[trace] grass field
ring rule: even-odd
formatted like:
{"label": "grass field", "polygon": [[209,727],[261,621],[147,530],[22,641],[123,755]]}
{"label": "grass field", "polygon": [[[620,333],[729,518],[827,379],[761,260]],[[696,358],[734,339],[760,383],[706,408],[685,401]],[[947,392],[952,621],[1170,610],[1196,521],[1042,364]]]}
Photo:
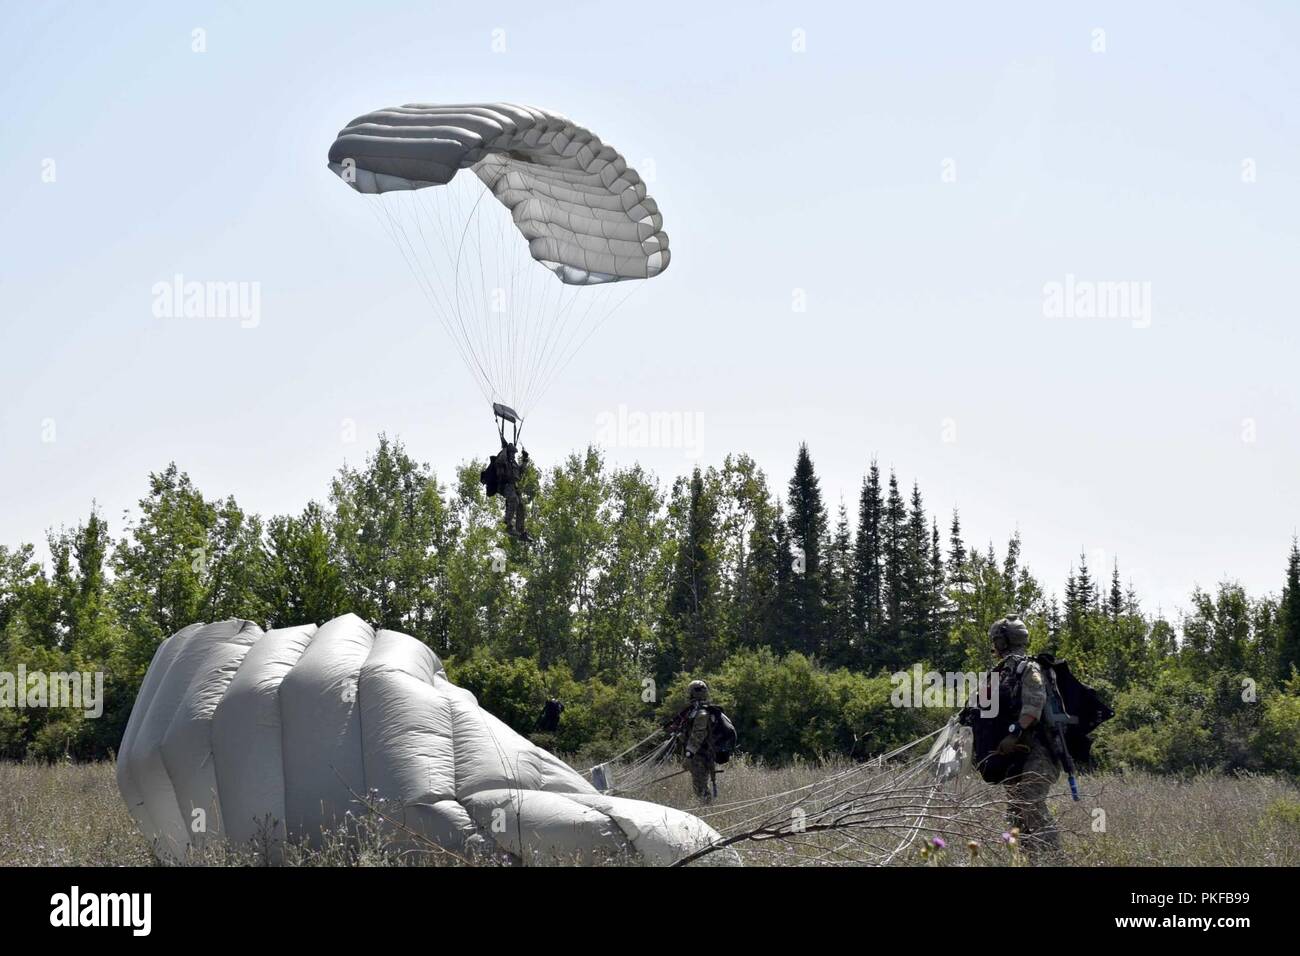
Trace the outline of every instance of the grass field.
{"label": "grass field", "polygon": [[[1092,776],[1083,781],[1084,801],[1073,805],[1059,786],[1051,801],[1064,833],[1065,862],[1075,865],[1300,866],[1300,792],[1293,783],[1270,777],[1228,777],[1206,774],[1181,780],[1136,773]],[[0,866],[111,866],[152,865],[152,854],[134,826],[117,791],[112,763],[88,764],[0,764]],[[701,813],[720,831],[739,825],[755,801],[812,784],[840,768],[803,764],[774,769],[734,761],[719,778],[721,809],[698,807],[684,775],[663,781],[638,796]],[[998,789],[975,783],[972,791],[980,826],[974,853],[967,846],[971,834],[923,829],[893,860],[894,865],[1023,865],[1030,862],[1017,848],[1004,846],[995,835],[1002,828]],[[735,848],[748,864],[834,864],[847,859],[836,851],[840,834],[819,834],[816,839],[739,843]],[[410,859],[385,852],[377,832],[359,850],[338,844],[316,852],[293,851],[286,862],[304,865],[367,865],[399,863]],[[204,862],[227,865],[258,862],[258,853],[251,851],[209,853]],[[936,851],[929,842],[941,834],[947,847]]]}

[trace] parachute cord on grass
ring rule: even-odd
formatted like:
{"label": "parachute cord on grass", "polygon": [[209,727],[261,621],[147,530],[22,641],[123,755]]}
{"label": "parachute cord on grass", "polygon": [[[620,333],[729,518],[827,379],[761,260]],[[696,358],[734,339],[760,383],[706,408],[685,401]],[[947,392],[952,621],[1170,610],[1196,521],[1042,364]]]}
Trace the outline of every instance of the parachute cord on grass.
{"label": "parachute cord on grass", "polygon": [[605,791],[606,795],[615,796],[634,792],[656,783],[687,773],[688,769],[685,768],[680,770],[658,777],[644,784],[641,784],[627,788],[614,788],[608,791]]}
{"label": "parachute cord on grass", "polygon": [[[635,792],[684,772],[684,770],[651,779],[643,779],[664,766],[670,760],[674,737],[670,737],[639,758],[619,768],[618,777],[623,784],[609,787],[603,792],[609,795],[621,795]],[[612,759],[587,770],[587,776],[598,767],[610,765]],[[643,743],[653,738],[656,734],[647,738]]]}
{"label": "parachute cord on grass", "polygon": [[[819,800],[835,800],[853,796],[853,784],[838,787],[823,783],[812,785],[820,788],[799,799],[775,806],[771,810],[754,814],[749,817],[728,825],[725,829],[732,832],[739,828],[745,827],[783,815],[788,815],[803,804]],[[914,762],[898,769],[896,778],[884,789],[857,796],[886,796],[912,777],[922,762]],[[827,810],[820,810],[818,814],[824,814]]]}
{"label": "parachute cord on grass", "polygon": [[[885,807],[873,811],[871,804],[891,796],[888,792],[882,791],[865,795],[868,799],[866,806],[855,806],[851,800],[843,800],[818,812],[814,822],[800,825],[796,830],[785,820],[777,822],[773,815],[767,815],[767,821],[754,828],[730,834],[675,862],[673,866],[686,865],[709,854],[747,840],[767,841],[796,839],[804,834],[861,829],[892,829],[895,810],[902,808]],[[902,819],[913,820],[913,813],[908,813]],[[867,815],[873,812],[879,814],[873,819]],[[896,789],[896,782],[890,789]]]}
{"label": "parachute cord on grass", "polygon": [[929,811],[938,788],[937,784],[931,786],[921,810],[917,815],[915,823],[908,831],[901,842],[881,861],[880,866],[888,865],[897,855],[910,846],[915,840],[923,824],[928,817]]}
{"label": "parachute cord on grass", "polygon": [[718,803],[710,804],[708,809],[696,814],[704,818],[716,816],[722,813],[746,808],[823,786],[834,780],[860,773],[862,769],[861,765],[849,769],[839,771],[821,780],[795,788],[789,790],[729,803]]}
{"label": "parachute cord on grass", "polygon": [[[932,782],[920,789],[911,785],[936,763],[932,755],[926,754],[897,767],[888,768],[884,780],[858,782],[873,770],[885,768],[885,761],[906,752],[937,735],[941,728],[850,770],[834,773],[822,780],[806,786],[726,806],[716,806],[698,815],[712,818],[741,809],[765,805],[769,808],[723,827],[721,839],[673,864],[684,865],[718,850],[746,840],[767,841],[775,839],[808,847],[801,839],[804,833],[873,829],[891,830],[904,821],[907,828],[903,837],[892,849],[870,846],[873,863],[888,863],[912,844],[931,813],[938,786]],[[847,842],[822,852],[817,859],[830,855],[841,856],[851,843],[861,842],[859,837],[850,835]],[[802,809],[809,822],[796,818],[795,809]],[[823,804],[818,807],[806,807],[812,803]]]}
{"label": "parachute cord on grass", "polygon": [[846,770],[837,771],[818,781],[785,791],[731,803],[713,804],[706,810],[696,815],[703,817],[711,817],[726,812],[753,806],[779,798],[789,796],[829,785],[835,781],[861,774],[872,768],[873,764],[879,767],[883,762],[899,755],[942,732],[943,727],[933,732],[899,747],[892,751],[879,755]]}
{"label": "parachute cord on grass", "polygon": [[646,737],[629,747],[621,753],[583,771],[583,776],[589,776],[590,772],[598,767],[614,762],[637,749],[646,743],[665,732],[661,729],[657,729]]}

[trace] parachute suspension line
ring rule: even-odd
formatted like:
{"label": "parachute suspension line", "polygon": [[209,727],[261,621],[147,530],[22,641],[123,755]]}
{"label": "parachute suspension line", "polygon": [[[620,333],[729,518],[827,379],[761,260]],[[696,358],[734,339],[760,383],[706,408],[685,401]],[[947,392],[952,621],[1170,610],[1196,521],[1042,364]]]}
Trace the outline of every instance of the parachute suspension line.
{"label": "parachute suspension line", "polygon": [[[505,358],[499,346],[501,320],[497,311],[499,289],[490,287],[483,256],[483,223],[478,214],[479,207],[484,197],[481,193],[471,213],[469,222],[474,226],[474,252],[478,268],[479,290],[479,303],[483,320],[479,324],[485,345],[485,357],[492,369],[494,382],[509,387],[504,374]],[[464,239],[458,255],[463,253]],[[500,247],[498,242],[498,256]]]}
{"label": "parachute suspension line", "polygon": [[[495,236],[495,277],[499,280],[509,276],[511,293],[503,304],[496,298],[507,291],[503,286],[489,290],[488,272],[484,263],[484,236],[480,210],[483,201],[492,192],[480,182],[480,192],[464,221],[457,247],[454,266],[458,320],[477,357],[487,365],[486,375],[492,384],[493,395],[509,403],[522,414],[530,407],[521,384],[531,370],[530,362],[521,362],[523,355],[522,340],[535,347],[539,336],[523,334],[526,329],[548,330],[549,285],[543,285],[541,303],[529,308],[536,300],[532,292],[535,277],[547,271],[522,253],[522,248],[506,230],[507,216],[499,219]],[[462,269],[466,269],[466,244],[472,247],[479,280],[479,315],[475,317],[472,296],[462,280]],[[516,295],[517,277],[521,271],[527,275],[529,290],[522,295]],[[513,266],[507,269],[506,257],[513,254]],[[470,330],[479,326],[477,336]],[[504,312],[496,310],[499,303]]]}
{"label": "parachute suspension line", "polygon": [[422,284],[432,290],[433,284],[430,273],[436,277],[441,293],[434,301],[435,311],[466,365],[478,381],[480,390],[486,398],[491,399],[491,379],[473,351],[472,343],[466,335],[458,333],[454,323],[457,315],[452,296],[447,289],[445,270],[430,267],[424,263],[436,263],[438,258],[424,226],[427,217],[431,232],[436,227],[436,237],[445,252],[449,246],[446,229],[437,217],[422,215],[420,211],[421,202],[420,191],[413,190],[403,194],[396,194],[392,200],[411,222],[411,226],[419,237],[425,253],[425,258],[422,263],[410,237],[410,230],[393,212],[387,201],[381,201],[382,206],[397,230],[407,242],[416,260],[414,270]]}
{"label": "parachute suspension line", "polygon": [[455,334],[449,320],[450,310],[439,301],[437,291],[433,288],[424,271],[419,266],[419,258],[408,232],[394,216],[386,201],[376,196],[375,201],[366,203],[382,229],[387,233],[407,264],[423,294],[454,344],[463,361],[470,370],[484,396],[490,399],[490,385]]}
{"label": "parachute suspension line", "polygon": [[[685,769],[665,774],[661,772],[672,759],[675,749],[676,738],[674,734],[661,742],[644,755],[624,765],[620,765],[612,781],[614,785],[606,787],[603,792],[612,795],[634,793],[654,784],[686,772]],[[613,758],[597,767],[608,767],[620,758]]]}
{"label": "parachute suspension line", "polygon": [[[554,342],[560,337],[576,302],[576,289],[570,293],[567,305],[564,301],[566,285],[561,284],[556,294],[555,320],[548,323],[544,334],[536,344],[529,361],[530,371],[523,385],[523,391],[530,401],[533,392],[546,364]],[[545,297],[549,299],[549,282]]]}
{"label": "parachute suspension line", "polygon": [[[527,376],[527,349],[530,342],[529,328],[541,323],[533,323],[527,311],[536,301],[533,290],[541,272],[532,257],[520,254],[513,257],[510,278],[511,290],[509,303],[512,331],[511,354],[514,380],[511,387],[517,390]],[[530,407],[521,401],[523,409]],[[513,229],[513,220],[510,225]],[[505,221],[503,216],[503,229]]]}
{"label": "parachute suspension line", "polygon": [[[509,293],[503,308],[508,318],[503,323],[485,309],[482,323],[486,337],[475,340],[489,365],[488,374],[497,387],[508,394],[504,397],[522,413],[531,408],[594,332],[627,297],[603,315],[597,310],[610,297],[604,290],[555,282],[549,270],[524,253],[526,246],[509,242],[507,226],[513,227],[513,220],[503,216],[498,219],[495,277],[509,279]],[[487,280],[483,268],[483,241],[480,205],[491,190],[480,182],[480,193],[467,217],[462,239],[458,246],[456,273],[459,281],[465,243],[472,241],[480,271],[480,286],[485,304],[488,300]],[[514,250],[513,267],[508,269],[507,250]],[[588,297],[585,310],[578,307],[583,296]],[[521,273],[527,285],[519,292]],[[457,304],[463,308],[464,302],[458,293]]]}
{"label": "parachute suspension line", "polygon": [[[481,327],[491,324],[486,278],[482,266],[482,232],[477,213],[483,194],[479,195],[467,213],[468,199],[464,194],[466,190],[449,187],[439,193],[439,202],[423,196],[424,190],[412,191],[416,227],[424,238],[428,264],[424,271],[436,273],[444,289],[448,280],[446,274],[451,273],[452,291],[445,297],[449,300],[447,332],[458,343],[462,356],[481,381],[481,390],[489,402],[501,398],[502,378],[497,352],[488,336],[491,330]],[[473,245],[479,264],[479,310],[474,310],[474,295],[468,285],[461,282],[460,266],[471,223],[476,227]],[[442,256],[437,255],[424,235],[423,220],[436,227]],[[498,253],[503,245],[498,234]]]}
{"label": "parachute suspension line", "polygon": [[[497,216],[495,224],[488,222],[487,229],[494,237],[489,243],[490,273],[497,285],[491,290],[493,309],[497,310],[490,322],[490,329],[494,342],[492,353],[497,363],[499,380],[503,382],[508,390],[513,391],[512,374],[510,370],[512,354],[509,347],[509,325],[511,314],[511,304],[506,294],[502,244],[501,217]],[[483,249],[481,245],[478,251],[481,273],[483,270]],[[476,222],[476,230],[481,231],[482,225]]]}
{"label": "parachute suspension line", "polygon": [[[942,728],[867,761],[833,773],[813,783],[781,792],[724,804],[713,804],[695,815],[705,819],[723,814],[781,801],[774,809],[730,825],[729,830],[741,827],[777,812],[785,813],[797,806],[856,785],[857,778],[869,778],[873,770],[880,770],[885,762],[908,751],[942,732]],[[926,764],[928,757],[911,760],[895,771],[905,778]]]}
{"label": "parachute suspension line", "polygon": [[[490,399],[490,382],[462,339],[456,335],[451,318],[453,311],[450,305],[442,275],[438,275],[442,296],[434,287],[426,269],[420,267],[419,255],[407,227],[393,213],[392,207],[386,200],[380,199],[377,203],[387,218],[390,228],[390,234],[402,253],[448,335],[452,340],[464,362],[474,376],[482,393]],[[414,217],[414,226],[428,254],[433,255],[419,215]]]}
{"label": "parachute suspension line", "polygon": [[559,376],[591,337],[635,294],[639,291],[645,280],[637,280],[627,294],[617,301],[614,306],[601,316],[582,339],[576,343],[568,354],[555,368],[549,380],[544,382],[535,400],[540,401],[548,391],[550,386]]}
{"label": "parachute suspension line", "polygon": [[[542,319],[552,314],[549,301],[552,293],[551,283],[546,281],[543,274],[545,267],[531,270],[527,278],[527,300],[532,303],[539,320],[533,327],[524,347],[520,381],[521,399],[525,396],[528,390],[528,382],[535,373],[538,361],[539,351],[551,329]],[[561,290],[555,290],[558,297]]]}
{"label": "parachute suspension line", "polygon": [[[475,202],[465,222],[457,249],[453,278],[455,283],[457,316],[463,329],[465,322],[461,309],[460,287],[461,283],[461,260],[464,250],[465,241],[471,224],[477,222],[477,213],[482,200],[488,192],[484,191]],[[481,255],[476,242],[476,253],[479,263],[480,293],[480,304],[487,313],[487,303],[485,299],[486,286],[483,275]],[[484,348],[480,350],[487,358],[490,364],[491,350]],[[498,379],[490,377],[489,381],[500,381]],[[484,343],[487,339],[481,338],[479,343]],[[482,326],[488,322],[477,323]],[[470,326],[477,324],[471,321]],[[489,334],[490,330],[484,334]]]}
{"label": "parachute suspension line", "polygon": [[[536,370],[528,386],[530,393],[542,389],[549,383],[555,363],[555,356],[565,351],[572,336],[566,337],[570,323],[578,312],[578,299],[580,287],[570,289],[567,301],[556,314],[563,317],[558,322],[553,335],[548,337]],[[597,293],[589,299],[577,325],[578,331],[586,323],[597,303],[596,296],[604,293]],[[563,288],[558,294],[563,298]]]}
{"label": "parachute suspension line", "polygon": [[563,283],[549,266],[533,258],[527,241],[520,238],[512,214],[496,206],[494,193],[478,178],[461,176],[440,190],[394,190],[371,199],[377,206],[372,212],[401,254],[434,314],[489,402],[502,401],[524,416],[544,396],[590,338],[636,293],[643,280],[634,281],[625,294],[611,282],[583,285]]}

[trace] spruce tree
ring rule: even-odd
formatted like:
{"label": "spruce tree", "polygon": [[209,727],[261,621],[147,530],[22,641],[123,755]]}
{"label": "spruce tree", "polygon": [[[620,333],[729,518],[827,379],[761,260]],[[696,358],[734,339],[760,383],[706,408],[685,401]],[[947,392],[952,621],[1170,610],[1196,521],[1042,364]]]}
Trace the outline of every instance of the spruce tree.
{"label": "spruce tree", "polygon": [[801,574],[797,574],[793,582],[793,640],[796,648],[812,656],[821,653],[825,640],[825,588],[822,559],[827,533],[827,516],[822,500],[819,482],[806,443],[801,443],[797,457],[795,470],[788,487],[788,523],[793,546],[803,557]]}
{"label": "spruce tree", "polygon": [[864,669],[873,670],[880,663],[878,653],[883,622],[882,573],[883,548],[882,531],[883,504],[878,464],[873,459],[861,490],[854,550],[853,571],[853,595],[854,625],[860,650],[859,663]]}
{"label": "spruce tree", "polygon": [[1293,537],[1281,601],[1280,614],[1280,629],[1277,652],[1277,672],[1280,679],[1285,681],[1290,678],[1292,669],[1300,670],[1300,546]]}
{"label": "spruce tree", "polygon": [[854,663],[857,653],[856,633],[853,622],[853,555],[847,505],[841,500],[837,515],[836,529],[831,542],[826,578],[827,635],[826,662],[833,666],[844,666]]}
{"label": "spruce tree", "polygon": [[1117,557],[1114,562],[1107,610],[1111,621],[1117,623],[1124,610],[1124,593],[1120,581]]}
{"label": "spruce tree", "polygon": [[770,636],[768,645],[782,654],[796,649],[794,617],[795,592],[798,576],[793,570],[794,558],[789,527],[783,506],[778,500],[774,525],[774,547],[775,589],[769,612],[767,631]]}
{"label": "spruce tree", "polygon": [[908,657],[919,660],[929,657],[932,640],[932,609],[931,562],[929,552],[929,534],[919,485],[914,481],[908,513],[904,593],[907,605],[904,615],[906,621]]}
{"label": "spruce tree", "polygon": [[1019,607],[1019,589],[1021,541],[1018,529],[1009,540],[1007,552],[1003,562],[1002,576],[1003,580],[1003,587],[1010,603],[1008,610],[1018,613],[1023,613],[1026,609]]}
{"label": "spruce tree", "polygon": [[1096,586],[1089,573],[1085,554],[1081,551],[1079,569],[1076,584],[1076,595],[1081,613],[1086,614],[1090,613],[1095,609],[1097,602]]}
{"label": "spruce tree", "polygon": [[929,587],[931,602],[931,618],[930,627],[933,645],[932,659],[938,663],[946,649],[947,613],[946,583],[940,533],[937,520],[933,518],[931,530]]}
{"label": "spruce tree", "polygon": [[687,671],[716,664],[713,653],[715,642],[717,576],[715,562],[715,503],[707,492],[701,470],[696,467],[686,489],[677,489],[677,497],[687,497],[684,513],[680,517],[677,551],[666,606],[666,615],[673,646],[668,657],[671,662],[670,672]]}
{"label": "spruce tree", "polygon": [[886,666],[897,667],[911,662],[908,655],[910,648],[901,646],[902,636],[906,628],[904,617],[907,604],[906,586],[908,561],[907,544],[907,510],[900,492],[896,476],[891,472],[882,526],[883,601],[885,614],[881,634]]}

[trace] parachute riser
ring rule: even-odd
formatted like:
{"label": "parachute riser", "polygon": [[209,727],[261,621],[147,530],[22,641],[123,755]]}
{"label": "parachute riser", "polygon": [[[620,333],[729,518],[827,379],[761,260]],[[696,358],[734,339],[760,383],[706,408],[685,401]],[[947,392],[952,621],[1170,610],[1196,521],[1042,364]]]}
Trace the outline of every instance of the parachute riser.
{"label": "parachute riser", "polygon": [[512,439],[511,444],[517,445],[523,426],[523,419],[510,407],[494,401],[493,406],[494,416],[503,445],[505,441],[505,426],[508,421],[512,426]]}

